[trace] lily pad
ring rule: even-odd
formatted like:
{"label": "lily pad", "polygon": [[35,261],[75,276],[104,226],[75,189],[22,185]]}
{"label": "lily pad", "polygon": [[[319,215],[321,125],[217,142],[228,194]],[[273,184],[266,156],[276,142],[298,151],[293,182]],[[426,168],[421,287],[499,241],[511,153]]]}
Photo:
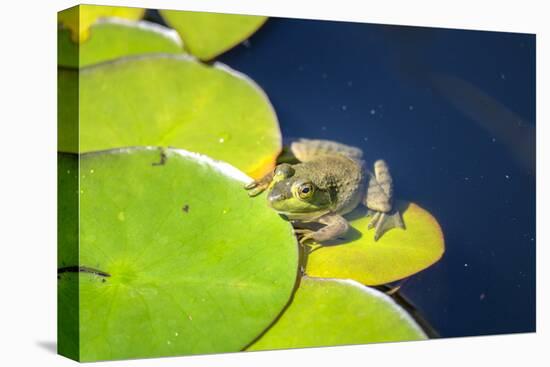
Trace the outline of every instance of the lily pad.
{"label": "lily pad", "polygon": [[70,31],[65,28],[58,29],[58,65],[76,68],[111,60],[126,56],[156,53],[167,53],[172,54],[183,53],[183,44],[178,34],[173,30],[151,22],[126,20],[119,18],[104,18],[91,25],[90,30],[91,35],[88,41],[79,45],[73,42],[70,37]]}
{"label": "lily pad", "polygon": [[[80,239],[79,262],[58,270],[61,312],[72,306],[67,301],[74,289],[66,286],[77,276],[79,281],[79,334],[72,339],[80,341],[80,361],[87,361],[236,351],[240,350],[270,324],[289,300],[296,280],[298,264],[297,244],[290,225],[259,201],[249,200],[241,186],[250,178],[230,165],[214,161],[204,156],[182,150],[141,147],[82,154],[79,161]],[[76,161],[78,155],[65,155]],[[62,166],[59,172],[64,173],[68,167]],[[66,166],[68,160],[59,163]]]}
{"label": "lily pad", "polygon": [[170,10],[160,10],[160,13],[168,25],[176,29],[181,36],[185,43],[185,49],[202,60],[209,60],[213,58],[235,46],[249,37],[259,28],[260,28],[268,18],[263,16],[257,16],[184,11]]}
{"label": "lily pad", "polygon": [[97,5],[79,5],[65,10],[58,13],[58,23],[66,28],[70,30],[73,42],[81,43],[86,41],[90,35],[90,27],[99,19],[107,17],[114,17],[133,20],[142,19],[146,9],[138,8],[111,6]]}
{"label": "lily pad", "polygon": [[79,78],[77,69],[58,69],[57,84],[58,142],[59,151],[72,152],[78,152],[79,146],[79,127],[78,123],[79,109]]}
{"label": "lily pad", "polygon": [[[185,55],[157,55],[148,57],[128,58],[80,69],[79,75],[80,152],[86,152],[131,146],[168,146],[195,151],[232,164],[254,178],[261,177],[274,167],[276,157],[282,148],[281,136],[276,115],[266,95],[253,81],[222,64],[205,65]],[[74,107],[61,102],[60,109],[60,129],[73,130],[77,122],[63,111]],[[73,142],[59,140],[59,150],[65,152],[75,152]],[[71,78],[66,70],[60,70],[60,79]],[[79,74],[73,73],[72,78],[76,78]]]}
{"label": "lily pad", "polygon": [[427,338],[425,333],[407,313],[389,297],[383,293],[350,280],[320,279],[303,277],[300,285],[290,305],[273,326],[247,349],[251,351],[294,348],[314,347],[382,342],[420,340]]}
{"label": "lily pad", "polygon": [[[57,257],[58,268],[63,268],[69,265],[78,263],[78,198],[78,161],[74,156],[65,154],[58,154],[58,195],[57,199],[58,209],[58,248]],[[79,340],[78,329],[79,325],[78,298],[78,278],[74,276],[66,277],[64,281],[59,283],[58,300],[58,331],[58,353],[73,359],[78,359],[79,353]]]}
{"label": "lily pad", "polygon": [[414,203],[398,202],[397,207],[402,214],[406,229],[392,229],[383,234],[379,241],[374,241],[374,230],[367,230],[367,226],[371,218],[366,216],[366,208],[358,208],[348,216],[352,227],[343,239],[335,243],[322,246],[318,245],[313,247],[307,258],[306,272],[309,276],[348,279],[352,279],[367,285],[375,285],[384,284],[404,278],[416,273],[428,267],[440,259],[444,252],[444,240],[442,231],[437,221],[431,214]]}

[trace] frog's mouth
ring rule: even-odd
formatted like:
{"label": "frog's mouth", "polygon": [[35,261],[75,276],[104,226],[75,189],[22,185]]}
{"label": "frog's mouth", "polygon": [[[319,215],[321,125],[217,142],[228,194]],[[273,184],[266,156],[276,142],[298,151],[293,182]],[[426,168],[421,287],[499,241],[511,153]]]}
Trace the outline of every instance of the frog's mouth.
{"label": "frog's mouth", "polygon": [[288,200],[292,198],[292,194],[288,192],[282,191],[276,192],[274,190],[270,191],[267,197],[268,205],[275,210],[279,212],[281,212],[286,211]]}
{"label": "frog's mouth", "polygon": [[277,209],[277,213],[285,217],[285,219],[289,220],[294,221],[294,220],[307,222],[310,221],[314,221],[320,217],[330,212],[329,210],[322,210],[310,212],[289,212],[278,210]]}
{"label": "frog's mouth", "polygon": [[317,218],[329,212],[330,210],[326,208],[320,208],[306,202],[293,198],[292,193],[286,191],[276,192],[271,191],[267,197],[268,205],[280,214],[283,215],[291,220],[309,220]]}

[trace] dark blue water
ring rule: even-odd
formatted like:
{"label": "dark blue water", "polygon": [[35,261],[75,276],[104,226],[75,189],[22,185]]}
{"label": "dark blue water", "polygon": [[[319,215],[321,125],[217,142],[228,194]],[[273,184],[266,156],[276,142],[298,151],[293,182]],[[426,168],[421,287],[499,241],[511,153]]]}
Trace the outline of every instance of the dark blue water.
{"label": "dark blue water", "polygon": [[266,91],[276,110],[284,137],[326,138],[362,147],[368,160],[384,158],[392,169],[398,198],[414,201],[430,211],[443,227],[446,243],[446,253],[440,262],[415,276],[404,285],[402,293],[414,303],[442,337],[535,331],[535,177],[534,173],[535,89],[535,35],[389,26],[335,22],[280,19],[271,19],[247,43],[239,46],[218,59],[253,78]]}

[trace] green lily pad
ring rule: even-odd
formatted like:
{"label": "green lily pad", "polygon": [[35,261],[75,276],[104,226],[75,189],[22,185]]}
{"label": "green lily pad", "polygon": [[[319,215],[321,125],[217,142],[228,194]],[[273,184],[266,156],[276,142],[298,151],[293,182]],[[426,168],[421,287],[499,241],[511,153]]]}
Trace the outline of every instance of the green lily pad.
{"label": "green lily pad", "polygon": [[78,160],[72,155],[62,154],[58,154],[58,242],[59,246],[58,257],[58,267],[67,266],[78,262],[78,226],[75,220],[78,216],[79,209],[78,204]]}
{"label": "green lily pad", "polygon": [[[205,65],[185,55],[157,55],[145,57],[126,58],[113,62],[82,68],[79,75],[79,113],[80,152],[86,152],[131,146],[169,146],[202,153],[214,158],[228,162],[255,178],[262,176],[274,167],[276,157],[282,148],[281,135],[275,113],[266,95],[252,80],[218,63],[212,66]],[[74,130],[76,123],[65,110],[75,107],[65,103],[60,103],[60,130]],[[59,140],[59,151],[76,153],[73,141]],[[61,80],[78,77],[77,73],[65,70],[59,70]]]}
{"label": "green lily pad", "polygon": [[90,36],[89,40],[79,45],[74,43],[71,39],[70,31],[65,28],[58,28],[58,65],[68,67],[81,67],[115,59],[125,56],[159,53],[167,53],[172,54],[183,53],[183,44],[178,34],[174,30],[146,21],[134,21],[117,18],[105,18],[93,24],[90,28]]}
{"label": "green lily pad", "polygon": [[87,41],[90,35],[90,27],[98,20],[107,17],[114,17],[133,20],[142,19],[146,9],[138,8],[111,6],[96,5],[80,5],[58,12],[58,23],[70,31],[73,42],[81,43]]}
{"label": "green lily pad", "polygon": [[[79,286],[79,335],[71,335],[74,340],[80,339],[80,361],[87,361],[236,351],[240,350],[270,324],[289,300],[295,283],[298,265],[297,245],[291,226],[261,202],[249,199],[242,187],[248,177],[228,164],[214,161],[204,156],[182,150],[141,147],[82,154],[79,162],[80,236],[79,264],[67,264],[72,255],[64,255],[66,267],[58,270],[60,299],[67,302],[60,304],[62,314],[72,306],[67,301],[76,291],[69,286],[78,274]],[[70,159],[60,160],[60,174],[67,172]],[[60,348],[70,337],[70,330],[65,340],[60,340]],[[78,155],[64,155],[76,162]],[[79,273],[74,266],[81,266]]]}
{"label": "green lily pad", "polygon": [[424,332],[408,314],[389,297],[383,293],[350,280],[320,279],[303,277],[300,285],[291,303],[274,325],[247,349],[251,351],[294,348],[298,348],[399,341],[421,340],[427,338]]}
{"label": "green lily pad", "polygon": [[[57,200],[58,208],[58,256],[57,261],[59,269],[78,262],[78,223],[76,219],[78,215],[78,161],[73,155],[58,154],[58,196]],[[58,353],[74,359],[78,359],[79,353],[79,340],[78,329],[79,325],[78,300],[78,279],[74,276],[66,277],[64,281],[59,283],[58,300],[58,329]]]}
{"label": "green lily pad", "polygon": [[397,207],[403,215],[406,230],[394,229],[387,231],[378,241],[374,241],[374,230],[367,230],[367,225],[371,218],[366,216],[366,209],[362,207],[357,209],[348,216],[352,227],[342,240],[330,245],[320,246],[314,246],[307,258],[306,272],[309,276],[348,279],[352,279],[367,285],[375,285],[384,284],[404,278],[423,270],[439,260],[444,252],[444,240],[442,231],[437,221],[431,214],[414,203],[398,202]]}
{"label": "green lily pad", "polygon": [[78,152],[79,146],[79,126],[77,122],[79,114],[79,81],[77,69],[58,69],[57,82],[57,87],[58,139],[58,150],[68,152]]}
{"label": "green lily pad", "polygon": [[258,16],[197,12],[170,10],[160,10],[160,13],[168,25],[178,31],[185,43],[186,50],[202,60],[209,60],[230,49],[248,38],[258,29],[263,25],[267,18],[263,16]]}

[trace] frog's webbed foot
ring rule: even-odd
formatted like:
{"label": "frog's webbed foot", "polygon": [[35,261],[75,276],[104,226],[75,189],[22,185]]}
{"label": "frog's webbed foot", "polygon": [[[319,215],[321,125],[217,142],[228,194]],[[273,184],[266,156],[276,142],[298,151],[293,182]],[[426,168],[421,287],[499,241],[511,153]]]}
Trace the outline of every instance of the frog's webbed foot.
{"label": "frog's webbed foot", "polygon": [[272,181],[273,180],[274,172],[270,172],[260,179],[259,180],[255,180],[248,184],[244,186],[245,190],[247,190],[248,191],[248,195],[252,197],[256,196],[260,194],[268,188]]}
{"label": "frog's webbed foot", "polygon": [[394,227],[405,228],[400,213],[396,210],[392,210],[393,188],[393,182],[387,164],[382,160],[377,160],[374,165],[374,174],[370,173],[367,194],[364,203],[369,209],[369,213],[374,215],[368,225],[368,229],[376,228],[374,238],[376,242],[381,237],[383,233]]}
{"label": "frog's webbed foot", "polygon": [[381,237],[383,233],[393,228],[405,228],[401,215],[397,209],[395,211],[388,213],[378,211],[374,213],[371,220],[368,225],[368,229],[375,228],[374,240],[377,241]]}

